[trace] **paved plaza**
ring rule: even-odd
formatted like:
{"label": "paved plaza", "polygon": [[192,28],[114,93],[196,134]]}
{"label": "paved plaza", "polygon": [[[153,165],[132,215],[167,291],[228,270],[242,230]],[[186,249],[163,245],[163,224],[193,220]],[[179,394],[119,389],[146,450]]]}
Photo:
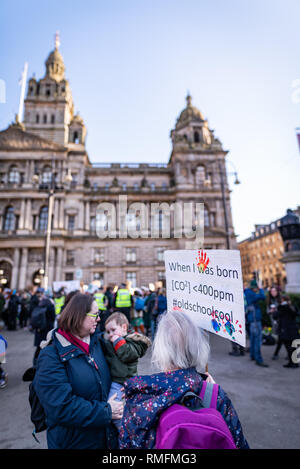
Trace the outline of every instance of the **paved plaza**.
{"label": "paved plaza", "polygon": [[[300,447],[300,408],[299,401],[300,369],[288,369],[284,368],[286,352],[283,347],[280,352],[280,358],[277,362],[270,360],[275,347],[269,346],[262,346],[262,354],[269,368],[260,368],[251,361],[248,353],[243,357],[234,357],[227,355],[231,350],[230,342],[211,334],[211,357],[209,363],[209,371],[215,379],[229,395],[238,413],[246,437],[251,448],[264,449],[295,449]],[[1,332],[8,340],[7,362],[5,368],[9,375],[7,387],[0,390],[1,431],[0,438],[0,449],[36,449],[47,448],[46,439],[46,432],[39,434],[40,444],[36,443],[31,434],[33,426],[30,420],[30,411],[28,399],[28,383],[22,382],[22,376],[25,370],[31,366],[34,349],[33,344],[33,334],[26,330],[10,331],[2,330]],[[156,370],[150,367],[150,351],[139,363],[139,374],[148,374]]]}

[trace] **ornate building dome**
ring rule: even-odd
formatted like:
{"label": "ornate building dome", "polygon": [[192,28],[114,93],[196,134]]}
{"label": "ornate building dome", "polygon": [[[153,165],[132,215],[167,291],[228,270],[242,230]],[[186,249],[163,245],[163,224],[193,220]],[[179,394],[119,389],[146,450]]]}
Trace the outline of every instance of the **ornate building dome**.
{"label": "ornate building dome", "polygon": [[59,41],[58,32],[56,35],[55,44],[55,48],[49,55],[45,63],[46,65],[46,76],[47,76],[53,79],[58,82],[59,82],[65,78],[65,67],[62,55],[61,54],[58,49],[59,45],[60,45]]}
{"label": "ornate building dome", "polygon": [[186,108],[182,111],[176,123],[176,129],[187,125],[189,122],[194,121],[199,121],[204,122],[205,120],[203,115],[200,110],[195,107],[191,104],[192,99],[190,95],[188,94],[186,98],[187,104]]}

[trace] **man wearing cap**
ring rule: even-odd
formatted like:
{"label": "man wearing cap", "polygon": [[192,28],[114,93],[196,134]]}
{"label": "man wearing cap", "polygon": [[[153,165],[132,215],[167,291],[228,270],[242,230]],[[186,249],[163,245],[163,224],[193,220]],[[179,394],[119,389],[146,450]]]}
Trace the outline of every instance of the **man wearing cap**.
{"label": "man wearing cap", "polygon": [[256,364],[263,367],[268,367],[268,365],[264,363],[261,353],[262,333],[262,313],[259,304],[259,300],[265,300],[265,294],[263,290],[259,288],[255,279],[250,281],[249,288],[246,288],[244,292],[246,301],[246,315],[250,328],[250,354],[251,360],[255,360]]}

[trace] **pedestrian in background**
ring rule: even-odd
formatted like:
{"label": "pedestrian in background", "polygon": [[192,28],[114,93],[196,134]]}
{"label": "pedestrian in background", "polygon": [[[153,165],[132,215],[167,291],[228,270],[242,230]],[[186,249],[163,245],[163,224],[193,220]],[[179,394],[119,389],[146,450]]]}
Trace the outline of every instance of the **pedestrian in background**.
{"label": "pedestrian in background", "polygon": [[7,312],[7,329],[10,330],[16,330],[17,328],[17,317],[18,317],[20,301],[16,290],[14,289],[8,303]]}
{"label": "pedestrian in background", "polygon": [[131,321],[132,325],[134,328],[135,332],[140,332],[145,335],[144,317],[144,313],[145,301],[143,297],[142,290],[136,289],[134,293],[134,307],[133,318]]}
{"label": "pedestrian in background", "polygon": [[272,328],[273,333],[277,335],[277,343],[275,351],[272,358],[273,360],[277,360],[279,357],[279,352],[283,343],[279,337],[278,322],[278,308],[281,303],[281,296],[280,292],[276,286],[272,286],[269,291],[267,297],[267,311],[270,317]]}
{"label": "pedestrian in background", "polygon": [[261,309],[259,305],[259,301],[265,300],[265,294],[263,289],[259,289],[256,280],[252,279],[250,283],[248,288],[246,288],[244,292],[246,299],[247,306],[246,307],[246,314],[250,329],[250,358],[255,361],[258,366],[267,367],[269,366],[264,362],[261,354],[262,334],[262,314]]}
{"label": "pedestrian in background", "polygon": [[290,298],[286,295],[284,295],[280,304],[277,309],[278,327],[278,331],[279,339],[284,345],[287,351],[288,355],[288,363],[282,366],[288,368],[299,368],[299,363],[293,363],[292,356],[294,349],[292,346],[293,341],[299,337],[298,327],[296,319],[297,315],[296,309],[292,306]]}
{"label": "pedestrian in background", "polygon": [[122,283],[119,287],[115,295],[114,300],[114,307],[115,311],[118,311],[123,313],[127,317],[129,324],[131,320],[131,309],[133,306],[133,298],[128,289],[125,283]]}
{"label": "pedestrian in background", "polygon": [[20,300],[21,308],[21,309],[19,317],[19,323],[21,328],[27,327],[27,323],[29,315],[30,295],[28,291],[24,290],[21,294]]}
{"label": "pedestrian in background", "polygon": [[162,314],[167,311],[167,300],[164,287],[158,290],[155,298],[155,302],[154,307],[152,311],[151,330],[152,338],[152,342],[154,339],[158,323],[160,319]]}
{"label": "pedestrian in background", "polygon": [[107,310],[111,313],[113,310],[113,303],[114,295],[113,297],[112,287],[108,285],[104,293],[107,299]]}
{"label": "pedestrian in background", "polygon": [[[45,327],[42,329],[35,329],[34,344],[36,348],[33,359],[33,367],[36,367],[37,359],[39,355],[40,351],[40,345],[41,341],[45,340],[49,331],[54,328],[55,314],[55,308],[54,304],[45,294],[45,289],[38,287],[36,294],[39,300],[38,304],[35,309],[45,310]],[[34,315],[34,309],[32,313]]]}
{"label": "pedestrian in background", "polygon": [[7,342],[5,338],[1,335],[0,336],[0,389],[3,389],[7,384],[8,377],[7,372],[6,374],[3,368],[2,369],[2,364],[5,363],[5,357],[7,346]]}

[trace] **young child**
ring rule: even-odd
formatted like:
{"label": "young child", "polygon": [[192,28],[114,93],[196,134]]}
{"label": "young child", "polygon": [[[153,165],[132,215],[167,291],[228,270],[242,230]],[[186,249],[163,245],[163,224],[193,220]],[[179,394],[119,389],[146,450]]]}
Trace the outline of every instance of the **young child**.
{"label": "young child", "polygon": [[[108,399],[116,393],[118,394],[116,400],[122,401],[122,391],[123,385],[126,380],[136,375],[137,371],[138,359],[142,357],[146,352],[151,342],[149,338],[141,334],[139,334],[129,329],[129,323],[125,315],[119,312],[115,312],[109,316],[105,323],[105,332],[103,335],[104,351],[110,370],[112,381],[111,387]],[[114,420],[113,422],[119,430],[121,424],[121,420]]]}

